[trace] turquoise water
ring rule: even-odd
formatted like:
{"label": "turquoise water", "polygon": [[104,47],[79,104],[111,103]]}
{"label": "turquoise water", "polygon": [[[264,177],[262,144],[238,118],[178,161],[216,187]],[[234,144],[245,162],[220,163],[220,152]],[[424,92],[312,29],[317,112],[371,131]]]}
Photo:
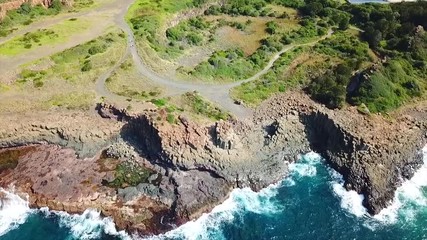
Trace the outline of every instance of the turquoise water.
{"label": "turquoise water", "polygon": [[[361,204],[363,197],[354,192],[348,192],[343,189],[341,176],[334,171],[328,168],[318,155],[311,153],[302,157],[297,164],[290,164],[291,174],[281,182],[256,193],[248,189],[238,189],[233,191],[229,199],[196,221],[190,222],[173,231],[161,236],[154,236],[149,239],[301,239],[305,240],[316,239],[427,239],[427,197],[425,186],[427,186],[427,164],[420,169],[411,181],[407,181],[398,190],[391,206],[374,217],[369,217]],[[115,231],[113,223],[108,219],[103,219],[94,211],[88,211],[81,215],[70,215],[63,213],[51,213],[46,210],[38,211],[26,210],[25,201],[21,201],[15,209],[22,209],[15,219],[16,224],[9,224],[5,231],[6,224],[4,211],[0,211],[0,229],[1,239],[141,239]]]}

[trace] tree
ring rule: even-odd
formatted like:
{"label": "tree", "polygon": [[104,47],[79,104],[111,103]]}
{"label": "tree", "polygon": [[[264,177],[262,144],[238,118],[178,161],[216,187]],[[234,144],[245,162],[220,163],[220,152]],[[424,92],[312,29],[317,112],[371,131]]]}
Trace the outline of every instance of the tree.
{"label": "tree", "polygon": [[338,26],[340,30],[344,30],[348,29],[349,25],[350,17],[346,15],[342,14],[340,14],[338,25]]}

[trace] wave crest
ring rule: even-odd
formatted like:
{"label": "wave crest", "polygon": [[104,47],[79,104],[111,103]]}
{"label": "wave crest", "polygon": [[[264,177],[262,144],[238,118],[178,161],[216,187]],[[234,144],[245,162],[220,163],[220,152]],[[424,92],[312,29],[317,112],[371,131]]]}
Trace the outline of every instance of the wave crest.
{"label": "wave crest", "polygon": [[12,188],[8,191],[0,187],[1,202],[0,200],[0,236],[1,236],[12,230],[17,228],[17,227],[25,222],[27,218],[32,212],[29,206],[28,201],[23,199],[17,195],[14,194],[14,189]]}

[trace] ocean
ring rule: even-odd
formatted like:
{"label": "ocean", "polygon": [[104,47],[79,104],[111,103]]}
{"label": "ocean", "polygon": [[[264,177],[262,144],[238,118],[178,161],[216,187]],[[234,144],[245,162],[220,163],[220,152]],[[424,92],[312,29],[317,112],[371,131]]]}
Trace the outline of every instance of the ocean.
{"label": "ocean", "polygon": [[[427,157],[425,163],[412,179],[405,182],[396,192],[394,200],[389,207],[376,216],[369,216],[362,205],[363,197],[355,192],[344,190],[342,176],[330,168],[318,154],[309,153],[300,157],[300,161],[289,165],[290,175],[277,184],[268,187],[257,193],[247,189],[235,189],[227,200],[213,209],[211,213],[205,214],[195,221],[189,222],[174,230],[163,235],[143,238],[116,231],[114,224],[111,219],[101,217],[99,213],[93,210],[87,210],[83,215],[72,215],[61,212],[52,212],[47,209],[30,210],[26,201],[14,195],[11,190],[2,192],[9,195],[15,199],[0,211],[0,240],[9,240],[27,239],[36,240],[91,239],[206,239],[220,240],[237,239],[291,239],[295,240],[330,239],[427,239]],[[427,148],[423,149],[426,157]]]}

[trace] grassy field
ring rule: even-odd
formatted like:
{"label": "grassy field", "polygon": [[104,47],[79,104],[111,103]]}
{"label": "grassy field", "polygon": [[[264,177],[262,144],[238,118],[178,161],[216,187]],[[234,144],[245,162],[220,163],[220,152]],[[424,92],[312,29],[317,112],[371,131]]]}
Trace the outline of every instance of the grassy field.
{"label": "grassy field", "polygon": [[296,48],[282,55],[275,63],[270,71],[259,79],[255,81],[246,83],[231,90],[232,98],[241,100],[247,105],[252,107],[256,106],[276,93],[284,92],[290,89],[297,88],[301,89],[307,87],[312,80],[324,74],[327,70],[332,69],[339,64],[347,62],[360,68],[364,68],[371,65],[373,61],[377,60],[366,43],[361,42],[353,30],[348,31],[337,31],[329,38],[321,41],[311,48],[307,46]]}
{"label": "grassy field", "polygon": [[[172,119],[177,119],[178,115],[183,115],[191,118],[191,119],[201,123],[212,123],[213,121],[224,120],[231,118],[231,114],[223,110],[219,107],[207,100],[202,96],[196,92],[187,92],[187,93],[169,98],[165,101],[166,103],[164,108],[167,113],[165,120],[169,122]],[[175,106],[172,108],[169,106]]]}
{"label": "grassy field", "polygon": [[268,98],[277,93],[284,92],[290,89],[303,87],[310,82],[310,79],[314,76],[321,73],[335,64],[336,59],[332,59],[328,56],[316,53],[306,46],[305,48],[297,48],[282,55],[279,60],[277,60],[270,71],[265,75],[255,81],[243,84],[231,90],[231,94],[233,98],[243,101],[244,104],[251,107],[255,107]]}
{"label": "grassy field", "polygon": [[47,110],[52,108],[69,109],[77,109],[86,110],[93,106],[95,102],[95,98],[94,83],[99,76],[118,61],[122,56],[125,50],[126,41],[123,33],[118,30],[111,30],[111,32],[91,41],[54,55],[23,66],[19,77],[15,83],[2,88],[4,97],[0,101],[0,112],[4,113],[8,112],[12,113],[39,110]]}
{"label": "grassy field", "polygon": [[268,37],[268,33],[266,31],[266,27],[267,23],[271,21],[275,21],[280,27],[284,33],[294,30],[299,28],[298,22],[294,19],[290,20],[284,19],[277,19],[264,17],[260,17],[240,16],[234,17],[226,15],[222,15],[218,16],[206,16],[205,19],[210,22],[219,22],[224,21],[230,23],[239,23],[245,26],[243,31],[238,28],[226,25],[221,29],[218,30],[218,41],[225,44],[242,49],[246,56],[253,54],[261,45],[262,40]]}
{"label": "grassy field", "polygon": [[59,4],[54,4],[49,8],[45,8],[41,6],[34,6],[32,7],[28,4],[24,4],[19,8],[15,10],[8,11],[6,16],[0,23],[0,37],[4,37],[16,30],[32,23],[64,13],[73,12],[77,12],[91,9],[111,0],[104,1],[102,0],[75,0],[73,6],[74,7],[66,7]]}
{"label": "grassy field", "polygon": [[69,38],[75,34],[82,32],[88,29],[92,24],[88,21],[77,19],[69,19],[71,20],[66,20],[48,29],[43,29],[28,33],[23,36],[16,37],[5,43],[0,45],[0,55],[9,56],[13,56],[26,53],[26,52],[34,50],[41,46],[58,44],[66,42]]}
{"label": "grassy field", "polygon": [[165,91],[160,88],[156,86],[148,80],[141,76],[135,68],[133,64],[132,59],[128,59],[125,63],[123,63],[120,67],[111,77],[107,79],[106,83],[108,90],[118,95],[123,96],[135,100],[141,100],[143,101],[152,99],[158,97],[164,93]]}

